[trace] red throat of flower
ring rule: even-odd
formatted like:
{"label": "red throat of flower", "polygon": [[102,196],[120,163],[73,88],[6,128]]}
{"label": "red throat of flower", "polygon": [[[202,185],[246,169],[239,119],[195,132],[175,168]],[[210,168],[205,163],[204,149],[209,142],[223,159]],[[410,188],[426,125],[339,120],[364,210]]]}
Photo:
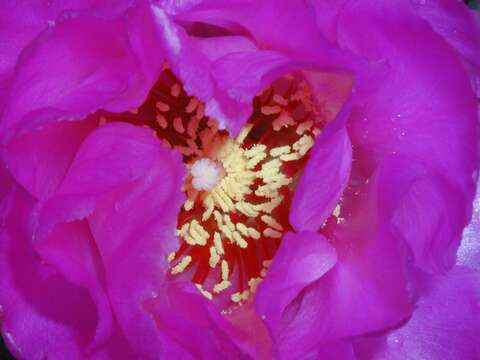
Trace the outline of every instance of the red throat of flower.
{"label": "red throat of flower", "polygon": [[232,302],[240,302],[248,299],[264,276],[285,232],[291,229],[288,220],[288,213],[295,185],[321,127],[316,118],[316,112],[307,82],[300,77],[289,75],[282,77],[255,97],[253,104],[253,113],[236,138],[231,138],[227,131],[219,129],[216,121],[205,116],[203,103],[186,93],[182,85],[169,69],[165,68],[146,101],[142,106],[125,114],[108,114],[101,117],[100,122],[115,120],[127,121],[152,128],[155,134],[164,145],[182,152],[184,161],[189,170],[183,189],[188,197],[179,213],[177,231],[180,243],[177,251],[168,255],[171,276],[191,280],[205,297],[211,299],[219,295],[226,295]]}

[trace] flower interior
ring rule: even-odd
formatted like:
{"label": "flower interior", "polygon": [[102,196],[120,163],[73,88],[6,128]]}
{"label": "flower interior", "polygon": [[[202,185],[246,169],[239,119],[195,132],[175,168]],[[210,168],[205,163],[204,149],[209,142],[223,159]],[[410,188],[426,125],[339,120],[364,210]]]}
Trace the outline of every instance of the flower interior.
{"label": "flower interior", "polygon": [[179,246],[177,250],[169,255],[170,276],[191,280],[203,295],[210,299],[222,294],[235,303],[247,301],[263,278],[285,232],[291,229],[288,220],[288,214],[295,186],[321,127],[307,81],[299,75],[286,75],[275,81],[254,98],[252,115],[236,137],[232,138],[226,130],[219,129],[217,120],[205,116],[205,105],[196,98],[187,94],[181,83],[166,66],[145,103],[138,108],[122,114],[101,113],[100,123],[111,121],[127,121],[149,127],[163,144],[180,152],[189,171],[183,189],[187,198],[179,213],[177,231]]}

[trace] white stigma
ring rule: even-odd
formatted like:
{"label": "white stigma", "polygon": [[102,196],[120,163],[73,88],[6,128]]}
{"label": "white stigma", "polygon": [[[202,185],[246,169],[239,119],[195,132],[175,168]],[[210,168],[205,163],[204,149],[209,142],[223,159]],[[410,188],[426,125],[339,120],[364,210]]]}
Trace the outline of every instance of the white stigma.
{"label": "white stigma", "polygon": [[224,170],[222,166],[216,162],[207,158],[202,158],[202,159],[195,161],[191,167],[190,171],[193,178],[192,183],[193,187],[197,190],[201,190],[210,191],[214,189],[217,184],[218,184],[225,174]]}

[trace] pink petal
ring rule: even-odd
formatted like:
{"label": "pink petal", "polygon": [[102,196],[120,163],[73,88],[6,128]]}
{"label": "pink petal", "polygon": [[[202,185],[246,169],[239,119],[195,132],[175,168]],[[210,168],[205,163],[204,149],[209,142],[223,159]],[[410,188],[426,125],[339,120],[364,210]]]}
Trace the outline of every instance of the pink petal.
{"label": "pink petal", "polygon": [[[461,231],[470,219],[471,203],[475,189],[476,170],[478,162],[477,137],[477,105],[468,76],[455,51],[423,21],[416,18],[407,4],[396,2],[392,5],[378,6],[377,2],[353,2],[344,8],[338,24],[338,38],[341,45],[374,61],[387,60],[390,66],[388,76],[381,88],[367,96],[364,103],[353,105],[352,115],[348,124],[350,138],[355,151],[352,174],[352,183],[359,183],[366,180],[385,159],[392,154],[401,155],[414,164],[421,164],[430,177],[423,186],[432,186],[436,189],[422,195],[425,201],[418,209],[432,219],[431,224],[422,224],[423,235],[419,240],[408,236],[410,242],[424,242],[413,245],[418,264],[426,271],[444,271],[446,266],[451,266],[454,253],[459,244]],[[449,219],[441,232],[440,239],[430,241],[429,237],[435,235],[433,227],[427,230],[437,220],[441,223],[443,219]],[[428,201],[435,201],[439,206],[434,208],[428,205]],[[438,201],[442,191],[448,191],[443,200]]]}
{"label": "pink petal", "polygon": [[3,158],[16,181],[28,190],[35,198],[42,199],[48,197],[56,190],[62,181],[80,145],[85,138],[96,125],[91,121],[83,122],[64,122],[48,125],[40,130],[29,133],[9,143],[3,153]]}
{"label": "pink petal", "polygon": [[320,278],[333,267],[337,260],[335,250],[324,237],[314,232],[305,231],[297,234],[289,232],[283,237],[281,245],[276,254],[265,279],[259,286],[255,298],[256,309],[261,318],[265,321],[272,333],[276,333],[282,316],[287,306],[308,286]]}
{"label": "pink petal", "polygon": [[345,186],[348,181],[350,172],[352,151],[350,141],[347,133],[344,128],[335,132],[322,136],[316,141],[309,160],[295,192],[292,204],[290,211],[289,220],[296,231],[317,231],[323,223],[330,215],[337,204]]}
{"label": "pink petal", "polygon": [[480,330],[480,317],[479,313],[480,289],[479,276],[478,272],[459,267],[455,267],[447,276],[439,276],[423,277],[424,297],[419,300],[416,310],[406,324],[386,334],[362,339],[355,343],[355,351],[359,359],[387,359],[391,360],[411,358],[456,360],[457,359],[475,359],[480,357],[480,346],[478,340],[478,334]]}
{"label": "pink petal", "polygon": [[83,351],[93,339],[97,322],[96,309],[88,291],[69,282],[52,267],[42,262],[31,246],[32,233],[31,222],[32,211],[34,202],[23,190],[15,188],[3,202],[2,209],[8,203],[8,211],[4,214],[7,226],[0,233],[0,270],[2,274],[0,278],[0,302],[3,312],[2,335],[10,351],[19,358],[38,359],[59,359],[67,357],[73,359],[82,358]]}
{"label": "pink petal", "polygon": [[231,339],[242,352],[253,358],[266,359],[271,358],[274,350],[271,336],[266,325],[256,312],[255,305],[253,301],[246,302],[239,308],[224,314],[219,314],[221,319],[225,321],[220,321],[215,317],[217,326],[230,336]]}
{"label": "pink petal", "polygon": [[167,58],[173,70],[183,82],[187,92],[196,96],[206,103],[206,114],[218,120],[221,126],[229,129],[232,134],[236,134],[245,123],[252,110],[251,100],[258,92],[291,66],[291,61],[284,55],[278,52],[261,50],[250,40],[242,36],[199,38],[189,35],[185,29],[177,24],[164,10],[157,6],[153,6],[153,10],[156,16],[159,32],[163,38],[164,46],[167,51]]}
{"label": "pink petal", "polygon": [[352,344],[347,340],[343,341],[331,342],[322,344],[315,350],[310,353],[311,358],[320,359],[350,360],[358,360]]}
{"label": "pink petal", "polygon": [[324,231],[326,237],[331,240],[338,256],[336,264],[331,270],[303,291],[301,295],[290,304],[285,311],[283,319],[276,335],[277,344],[281,352],[290,353],[296,351],[311,351],[326,342],[380,330],[399,324],[411,314],[415,297],[413,292],[412,263],[409,250],[405,242],[392,225],[392,218],[397,204],[403,192],[392,193],[387,189],[396,188],[395,177],[395,170],[399,168],[393,160],[389,165],[381,167],[368,183],[358,189],[349,189],[345,199],[353,199],[343,204],[340,215],[344,220],[338,224],[330,220]]}
{"label": "pink petal", "polygon": [[465,62],[473,77],[473,83],[479,96],[480,92],[480,16],[477,12],[470,9],[460,1],[444,0],[436,1],[417,1],[413,2],[419,15],[429,22],[435,31],[456,50]]}
{"label": "pink petal", "polygon": [[[195,94],[207,103],[206,113],[216,118],[234,134],[241,128],[251,111],[251,101],[256,94],[270,82],[284,73],[302,69],[309,71],[340,69],[348,70],[356,74],[358,81],[356,87],[364,89],[376,86],[379,77],[383,76],[383,65],[367,63],[349,52],[334,48],[321,36],[310,7],[293,1],[252,3],[248,1],[238,1],[234,3],[222,1],[207,1],[200,4],[182,4],[178,6],[169,3],[166,9],[172,13],[171,17],[163,10],[158,7],[154,10],[165,41],[164,48],[170,48],[169,60],[174,70],[185,83],[187,91]],[[219,45],[222,50],[212,51]]]}
{"label": "pink petal", "polygon": [[3,106],[8,92],[9,85],[14,75],[14,68],[23,49],[42,31],[55,24],[55,20],[65,11],[86,11],[104,16],[112,16],[117,12],[129,5],[127,1],[116,1],[115,4],[102,4],[96,1],[74,0],[59,0],[51,1],[47,4],[42,1],[36,1],[20,2],[13,0],[4,0],[0,9],[0,48],[0,57],[2,60],[0,63],[0,110]]}
{"label": "pink petal", "polygon": [[109,303],[104,286],[104,273],[102,264],[87,222],[85,221],[80,221],[65,223],[56,226],[52,232],[45,238],[37,241],[34,245],[35,250],[39,253],[45,263],[53,266],[71,283],[89,290],[92,298],[96,304],[98,320],[94,342],[89,347],[94,347],[107,339],[112,335],[114,323]]}
{"label": "pink petal", "polygon": [[394,223],[409,244],[414,254],[417,266],[427,271],[440,273],[448,271],[455,263],[457,250],[463,229],[462,225],[469,216],[471,209],[471,203],[458,202],[458,196],[454,189],[440,179],[435,179],[434,174],[427,174],[418,178],[411,184],[398,205],[394,217]]}
{"label": "pink petal", "polygon": [[59,119],[82,119],[100,107],[113,111],[123,111],[133,108],[143,101],[158,75],[162,64],[162,55],[151,24],[151,14],[148,7],[138,7],[130,11],[128,17],[111,20],[103,20],[90,16],[79,15],[57,21],[55,26],[44,31],[25,51],[17,66],[11,85],[2,123],[2,135],[7,139],[19,132],[23,133]]}
{"label": "pink petal", "polygon": [[150,314],[142,307],[143,303],[161,291],[168,265],[166,259],[168,254],[178,246],[175,230],[178,211],[184,200],[184,196],[180,189],[183,182],[184,168],[179,155],[170,150],[160,148],[154,153],[156,159],[146,174],[135,181],[127,183],[99,198],[95,211],[89,216],[89,222],[104,265],[109,298],[117,320],[130,345],[144,358],[156,358],[157,356],[168,355],[172,348],[179,348],[174,343],[170,343],[164,332],[160,332]]}
{"label": "pink petal", "polygon": [[226,321],[212,303],[199,293],[192,283],[169,283],[161,293],[145,301],[144,306],[154,320],[160,332],[168,335],[174,344],[178,344],[181,348],[171,349],[171,356],[176,358],[183,356],[199,359],[221,358],[226,359],[239,359],[238,351],[226,333],[219,327],[220,323],[226,323]]}
{"label": "pink petal", "polygon": [[89,215],[94,209],[96,200],[99,196],[110,191],[117,186],[127,183],[144,176],[153,165],[161,146],[149,130],[124,123],[112,123],[97,129],[89,135],[80,147],[62,183],[53,197],[47,200],[42,206],[40,216],[38,233],[39,237],[50,229],[58,222],[81,219]]}

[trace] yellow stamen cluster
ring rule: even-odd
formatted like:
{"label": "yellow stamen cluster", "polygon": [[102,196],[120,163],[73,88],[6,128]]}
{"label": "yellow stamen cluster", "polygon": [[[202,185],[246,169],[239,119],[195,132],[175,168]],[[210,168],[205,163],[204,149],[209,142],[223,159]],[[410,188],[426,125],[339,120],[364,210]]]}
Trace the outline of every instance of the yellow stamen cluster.
{"label": "yellow stamen cluster", "polygon": [[[285,191],[291,192],[294,179],[283,171],[285,164],[301,161],[314,144],[314,139],[318,132],[313,120],[313,106],[307,83],[302,81],[293,94],[285,96],[271,87],[265,90],[261,96],[270,96],[268,102],[257,108],[255,116],[262,118],[271,133],[271,137],[279,137],[274,141],[264,143],[251,140],[258,136],[255,120],[246,124],[235,139],[230,138],[227,132],[218,129],[216,122],[204,116],[204,104],[190,96],[181,113],[177,113],[166,102],[158,100],[155,105],[157,110],[156,121],[161,129],[175,133],[177,137],[161,138],[164,144],[180,151],[187,160],[187,166],[191,166],[197,160],[208,159],[222,167],[224,175],[210,191],[196,189],[192,182],[192,175],[188,176],[184,188],[187,198],[184,204],[177,234],[186,244],[175,253],[170,254],[168,259],[171,264],[171,274],[177,275],[185,272],[199,260],[195,249],[205,248],[208,266],[219,278],[208,291],[202,281],[196,284],[200,292],[209,299],[235,285],[231,278],[234,268],[229,254],[236,251],[243,251],[266,238],[277,242],[286,230],[277,210],[285,201]],[[257,276],[246,279],[248,289],[232,293],[230,297],[233,302],[246,301],[265,275],[270,261],[266,259]],[[172,97],[179,97],[183,90],[178,83],[173,83],[169,92]],[[304,116],[300,121],[292,115],[292,102],[303,111]],[[293,78],[286,76],[286,80],[293,82]],[[176,138],[184,139],[180,144]]]}
{"label": "yellow stamen cluster", "polygon": [[[255,97],[253,104],[253,113],[236,138],[231,138],[227,131],[219,129],[216,121],[205,116],[205,104],[188,94],[175,76],[166,66],[143,105],[121,114],[98,112],[98,121],[100,126],[112,121],[125,121],[152,129],[154,134],[163,145],[180,152],[189,171],[183,189],[187,196],[178,217],[177,235],[180,241],[180,248],[168,255],[171,275],[192,280],[201,294],[211,300],[219,294],[234,302],[240,302],[248,300],[264,277],[284,233],[291,229],[288,220],[288,211],[292,198],[294,188],[319,131],[321,121],[313,103],[310,89],[306,81],[290,75],[282,77]],[[333,213],[338,221],[342,221],[339,208]]]}
{"label": "yellow stamen cluster", "polygon": [[[185,211],[190,211],[199,199],[204,209],[200,220],[193,219],[183,224],[178,233],[187,244],[194,246],[205,246],[210,238],[209,253],[209,265],[213,269],[221,263],[222,269],[222,280],[213,286],[213,293],[219,293],[230,287],[228,263],[221,259],[224,255],[224,240],[243,249],[247,247],[251,240],[258,240],[262,237],[281,238],[284,230],[282,226],[271,214],[284,198],[278,191],[283,187],[292,183],[292,178],[287,178],[281,171],[281,166],[285,161],[282,156],[295,154],[299,158],[303,157],[314,142],[300,142],[301,146],[297,147],[284,146],[282,152],[274,149],[268,153],[265,145],[255,145],[247,149],[242,148],[242,142],[251,127],[247,126],[240,133],[234,141],[225,135],[216,152],[210,155],[212,160],[220,162],[225,170],[225,175],[215,188],[209,192],[200,193],[191,187],[187,187],[188,200],[184,204]],[[246,218],[259,218],[267,226],[261,233],[254,227],[242,222],[234,222],[229,213],[243,214]],[[188,255],[183,257],[171,271],[175,274],[184,270],[190,262]],[[217,232],[209,233],[201,222],[205,222],[213,217],[217,226]],[[249,202],[246,197],[252,193],[266,199],[258,203]],[[255,189],[254,184],[260,179],[263,184]],[[231,300],[237,299],[239,295],[233,294]],[[244,301],[246,293],[241,296]]]}

